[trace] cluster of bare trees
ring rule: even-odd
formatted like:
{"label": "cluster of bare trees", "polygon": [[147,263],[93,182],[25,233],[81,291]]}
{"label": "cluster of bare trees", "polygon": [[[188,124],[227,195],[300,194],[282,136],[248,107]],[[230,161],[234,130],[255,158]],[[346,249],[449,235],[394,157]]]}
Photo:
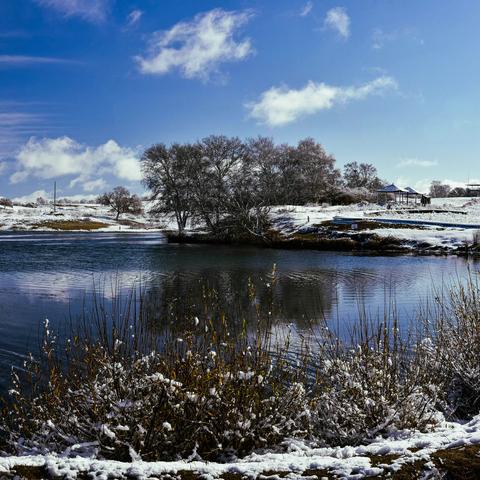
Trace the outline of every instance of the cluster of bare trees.
{"label": "cluster of bare trees", "polygon": [[189,220],[201,222],[212,235],[219,237],[232,237],[244,235],[262,236],[268,228],[268,210],[271,205],[302,205],[308,203],[333,202],[345,186],[353,188],[374,188],[380,182],[372,165],[350,163],[345,180],[335,165],[335,158],[324,150],[321,144],[310,138],[299,141],[295,147],[287,144],[276,145],[271,138],[259,137],[243,141],[236,137],[210,136],[198,142],[172,145],[156,144],[146,150],[142,157],[142,165],[144,184],[152,193],[157,213],[174,213],[179,233],[183,233]]}
{"label": "cluster of bare trees", "polygon": [[480,196],[480,189],[476,188],[463,187],[459,186],[452,188],[449,184],[436,180],[431,183],[429,195],[433,198],[460,197],[476,197]]}

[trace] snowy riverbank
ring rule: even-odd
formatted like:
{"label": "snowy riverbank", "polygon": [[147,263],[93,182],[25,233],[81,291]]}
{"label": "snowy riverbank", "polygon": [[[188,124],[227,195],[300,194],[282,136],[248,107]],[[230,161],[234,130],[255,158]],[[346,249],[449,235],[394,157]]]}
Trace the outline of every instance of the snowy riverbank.
{"label": "snowy riverbank", "polygon": [[322,226],[329,225],[331,231],[342,230],[345,236],[355,236],[359,233],[376,235],[381,238],[398,240],[402,246],[413,251],[427,248],[436,248],[452,251],[465,248],[465,245],[473,245],[477,229],[480,225],[480,199],[468,198],[449,198],[445,199],[433,199],[432,205],[424,208],[418,206],[406,205],[390,208],[373,204],[361,204],[345,206],[322,207],[286,206],[272,208],[271,213],[274,227],[286,237],[302,233],[322,233]]}
{"label": "snowy riverbank", "polygon": [[[225,478],[251,478],[275,479],[280,478],[341,478],[358,479],[402,472],[412,468],[421,478],[434,478],[449,467],[444,458],[457,454],[475,455],[469,449],[478,453],[480,442],[480,415],[467,423],[444,422],[432,433],[401,432],[384,439],[378,439],[367,445],[330,448],[318,448],[297,440],[286,441],[280,447],[280,451],[254,453],[243,459],[227,463],[180,460],[171,462],[147,462],[137,461],[130,463],[78,457],[73,449],[66,455],[39,455],[19,457],[0,457],[0,475],[14,475],[16,471],[25,474],[28,470],[54,478],[72,479],[88,477],[101,479],[114,478],[145,479],[150,478],[202,478],[206,479]],[[404,478],[418,478],[407,474]]]}
{"label": "snowy riverbank", "polygon": [[[362,241],[369,236],[376,239],[393,240],[400,249],[415,251],[433,249],[447,252],[464,251],[466,245],[474,244],[477,230],[480,225],[480,199],[462,198],[434,199],[431,206],[425,208],[409,205],[390,208],[373,204],[360,204],[345,206],[273,206],[270,213],[273,229],[279,234],[278,242],[287,242],[306,234],[315,234],[319,239],[332,241],[358,238],[360,233]],[[117,221],[107,207],[95,204],[60,205],[55,213],[50,205],[33,207],[19,206],[0,208],[0,231],[55,231],[64,230],[71,231],[122,232],[175,231],[176,227],[174,219],[168,216],[156,217],[149,215],[150,203],[144,201],[144,213],[140,215],[124,215]],[[199,233],[198,231],[188,230],[187,234]]]}

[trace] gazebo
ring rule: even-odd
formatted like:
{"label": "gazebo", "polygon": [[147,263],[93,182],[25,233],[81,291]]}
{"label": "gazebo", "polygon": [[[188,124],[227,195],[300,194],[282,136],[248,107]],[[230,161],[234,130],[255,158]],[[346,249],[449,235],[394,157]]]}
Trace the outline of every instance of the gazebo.
{"label": "gazebo", "polygon": [[410,187],[406,187],[405,189],[407,193],[407,205],[409,202],[409,198],[412,197],[413,197],[414,203],[417,204],[417,200],[421,199],[423,195],[414,189]]}
{"label": "gazebo", "polygon": [[395,203],[403,203],[405,197],[406,195],[408,200],[409,192],[405,189],[399,187],[394,184],[391,184],[377,190],[378,199],[378,203],[381,203],[379,199],[383,196],[386,204],[386,200],[389,195],[393,195]]}

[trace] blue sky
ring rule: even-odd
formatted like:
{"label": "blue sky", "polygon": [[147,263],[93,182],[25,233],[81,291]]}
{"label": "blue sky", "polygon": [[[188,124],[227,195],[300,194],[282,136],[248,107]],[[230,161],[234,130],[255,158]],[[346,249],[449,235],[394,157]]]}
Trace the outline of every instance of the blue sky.
{"label": "blue sky", "polygon": [[322,0],[220,1],[137,0],[0,0],[0,195],[19,197],[51,192],[53,180],[57,180],[62,196],[90,196],[120,183],[141,192],[137,159],[143,148],[155,142],[192,141],[213,133],[243,136],[270,135],[278,142],[294,142],[311,135],[337,158],[339,166],[351,161],[374,162],[383,178],[424,188],[433,179],[463,182],[480,177],[479,154],[480,58],[478,54],[480,3],[473,0],[354,0],[341,2]]}

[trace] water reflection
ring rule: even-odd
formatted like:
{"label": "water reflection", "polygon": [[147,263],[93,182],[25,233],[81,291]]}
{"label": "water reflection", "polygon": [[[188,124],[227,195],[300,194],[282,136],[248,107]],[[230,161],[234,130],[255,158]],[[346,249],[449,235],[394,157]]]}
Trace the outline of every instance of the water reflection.
{"label": "water reflection", "polygon": [[[21,355],[35,348],[42,322],[47,316],[54,325],[65,323],[71,315],[79,315],[95,289],[108,300],[112,298],[117,279],[125,295],[135,282],[140,282],[151,298],[156,320],[159,324],[178,318],[178,328],[182,328],[181,322],[191,322],[191,317],[205,312],[205,291],[217,292],[211,310],[212,317],[222,312],[239,324],[244,320],[250,325],[254,324],[260,306],[265,317],[269,310],[280,324],[279,330],[288,331],[291,323],[299,336],[324,319],[346,330],[353,325],[362,309],[374,316],[383,316],[386,301],[394,296],[400,320],[407,322],[413,318],[419,301],[431,292],[431,288],[458,276],[464,278],[470,265],[474,270],[477,264],[453,257],[380,257],[309,251],[288,251],[242,247],[168,245],[160,234],[0,234],[0,375],[4,382],[12,364],[21,365]],[[271,274],[274,264],[277,270],[273,287]],[[253,297],[249,284],[255,287]]]}

